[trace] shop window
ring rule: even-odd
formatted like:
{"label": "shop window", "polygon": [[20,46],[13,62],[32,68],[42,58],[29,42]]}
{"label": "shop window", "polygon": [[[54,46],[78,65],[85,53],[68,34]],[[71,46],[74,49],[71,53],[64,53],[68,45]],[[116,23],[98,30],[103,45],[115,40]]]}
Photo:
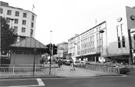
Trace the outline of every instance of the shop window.
{"label": "shop window", "polygon": [[16,54],[22,54],[22,51],[16,51]]}

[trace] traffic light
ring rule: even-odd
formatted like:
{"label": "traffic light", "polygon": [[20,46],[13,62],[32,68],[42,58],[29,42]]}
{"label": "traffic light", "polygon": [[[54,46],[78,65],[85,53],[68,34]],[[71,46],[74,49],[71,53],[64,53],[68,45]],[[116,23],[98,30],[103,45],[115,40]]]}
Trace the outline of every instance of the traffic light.
{"label": "traffic light", "polygon": [[47,52],[50,56],[52,54],[50,53],[54,53],[52,55],[58,54],[57,53],[57,46],[54,44],[50,44],[46,45],[47,47]]}
{"label": "traffic light", "polygon": [[53,55],[57,54],[57,47],[54,43],[53,46]]}
{"label": "traffic light", "polygon": [[46,44],[47,50],[47,52],[50,56],[51,54],[52,44],[48,44],[47,46]]}

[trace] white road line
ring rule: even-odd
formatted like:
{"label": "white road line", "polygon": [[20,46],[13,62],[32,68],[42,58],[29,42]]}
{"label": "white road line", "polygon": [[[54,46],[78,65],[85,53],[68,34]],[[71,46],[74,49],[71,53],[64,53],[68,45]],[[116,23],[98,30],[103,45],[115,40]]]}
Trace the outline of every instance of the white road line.
{"label": "white road line", "polygon": [[45,86],[45,85],[41,79],[39,78],[37,78],[37,83],[38,81],[39,86]]}
{"label": "white road line", "polygon": [[45,85],[41,79],[39,78],[37,78],[38,85],[24,85],[20,86],[22,85],[18,86],[2,86],[5,87],[34,87],[41,86],[45,86]]}

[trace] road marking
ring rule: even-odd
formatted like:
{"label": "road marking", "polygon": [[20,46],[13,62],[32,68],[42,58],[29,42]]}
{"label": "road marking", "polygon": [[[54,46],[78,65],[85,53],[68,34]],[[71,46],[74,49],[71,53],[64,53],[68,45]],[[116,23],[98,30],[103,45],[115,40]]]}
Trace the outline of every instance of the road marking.
{"label": "road marking", "polygon": [[127,75],[122,75],[122,77],[127,77]]}
{"label": "road marking", "polygon": [[40,86],[45,86],[45,85],[41,79],[39,78],[37,78],[37,81]]}
{"label": "road marking", "polygon": [[14,86],[1,86],[4,87],[34,87],[41,86],[39,87],[44,86],[45,87],[45,85],[41,79],[39,78],[37,78],[38,85],[26,85]]}

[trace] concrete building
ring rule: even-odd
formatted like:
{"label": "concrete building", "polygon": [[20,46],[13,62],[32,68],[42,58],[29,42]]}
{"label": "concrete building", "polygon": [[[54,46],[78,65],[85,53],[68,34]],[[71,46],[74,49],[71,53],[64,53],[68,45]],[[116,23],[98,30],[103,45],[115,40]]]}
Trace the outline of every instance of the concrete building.
{"label": "concrete building", "polygon": [[57,50],[57,57],[62,58],[64,58],[66,55],[68,51],[68,43],[66,42],[61,43],[57,44],[58,49]]}
{"label": "concrete building", "polygon": [[32,12],[28,10],[25,10],[21,8],[11,6],[10,7],[8,3],[0,1],[0,16],[4,17],[6,18],[8,23],[9,23],[10,27],[11,27],[15,30],[18,35],[19,35],[18,40],[24,39],[24,38],[32,36],[33,37],[35,37],[35,31],[36,23],[36,19],[37,15]]}
{"label": "concrete building", "polygon": [[[121,8],[112,14],[107,17],[106,18],[103,22],[100,23],[86,31],[71,39],[73,41],[69,40],[69,43],[75,43],[76,39],[77,41],[77,49],[73,48],[76,47],[72,44],[69,44],[69,53],[70,51],[73,55],[76,51],[77,53],[77,55],[75,57],[81,60],[86,60],[96,62],[98,62],[103,59],[108,59],[113,61],[130,63],[130,61],[133,62],[134,60],[134,58],[132,58],[132,54],[133,56],[135,52],[135,8],[127,7],[128,6]],[[71,48],[75,50],[71,52]],[[129,43],[131,42],[131,44]],[[131,41],[130,40],[131,38]]]}
{"label": "concrete building", "polygon": [[77,46],[76,48],[77,44],[77,38],[78,34],[76,34],[76,35],[68,40],[68,54],[72,56],[70,57],[74,60],[76,60],[77,50]]}

